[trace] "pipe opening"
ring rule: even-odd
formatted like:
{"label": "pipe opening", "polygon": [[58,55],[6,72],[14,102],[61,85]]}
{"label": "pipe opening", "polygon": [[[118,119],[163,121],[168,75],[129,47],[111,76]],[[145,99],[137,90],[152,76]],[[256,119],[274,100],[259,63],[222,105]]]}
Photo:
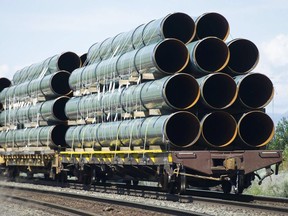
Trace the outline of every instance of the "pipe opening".
{"label": "pipe opening", "polygon": [[267,145],[274,135],[274,124],[271,118],[266,114],[262,112],[258,111],[253,111],[251,112],[246,114],[239,120],[238,127],[238,131],[239,135],[243,142],[249,146],[254,147],[259,147]]}
{"label": "pipe opening", "polygon": [[198,43],[196,48],[194,51],[195,59],[197,64],[201,69],[202,70],[208,73],[216,72],[222,70],[228,63],[230,54],[227,45],[221,40],[217,38],[213,37],[209,37],[209,38],[204,39]]}
{"label": "pipe opening", "polygon": [[174,13],[172,14],[167,16],[163,23],[162,30],[165,38],[173,38],[177,39],[181,41],[185,44],[191,42],[194,37],[196,32],[195,31],[195,25],[194,21],[189,15],[182,13]]}
{"label": "pipe opening", "polygon": [[81,63],[81,67],[88,65],[87,64],[87,53],[85,53],[80,56]]}
{"label": "pipe opening", "polygon": [[66,121],[68,119],[66,115],[65,114],[65,106],[67,102],[69,99],[70,98],[63,96],[65,97],[61,97],[57,99],[53,105],[52,111],[54,116],[56,116],[54,117],[60,121]]}
{"label": "pipe opening", "polygon": [[241,101],[246,107],[254,109],[262,108],[264,107],[272,100],[274,93],[273,83],[271,81],[268,77],[262,74],[258,73],[252,73],[254,74],[249,74],[243,78],[244,79],[240,82],[239,93],[239,97]]}
{"label": "pipe opening", "polygon": [[56,126],[52,128],[51,135],[51,141],[54,145],[59,146],[65,147],[66,146],[65,135],[68,128],[67,126],[63,125],[56,125]]}
{"label": "pipe opening", "polygon": [[0,92],[5,88],[12,86],[11,85],[11,81],[8,79],[3,77],[1,78],[0,79]]}
{"label": "pipe opening", "polygon": [[59,70],[64,70],[70,72],[70,73],[77,68],[79,68],[81,64],[81,62],[80,57],[76,54],[72,52],[66,52],[62,54],[61,54],[58,60],[58,66]]}
{"label": "pipe opening", "polygon": [[167,39],[157,45],[155,49],[155,53],[154,54],[153,59],[157,66],[158,70],[164,73],[171,74],[182,71],[186,66],[188,63],[189,59],[188,50],[184,44],[180,41],[175,39]]}
{"label": "pipe opening", "polygon": [[169,118],[168,119],[165,124],[165,133],[168,139],[171,143],[173,145],[177,147],[185,148],[190,146],[194,144],[199,138],[201,133],[200,132],[200,123],[197,117],[192,114],[188,112],[179,112],[174,114]]}
{"label": "pipe opening", "polygon": [[214,109],[224,109],[232,105],[236,99],[237,97],[237,87],[235,81],[228,75],[221,73],[214,73],[216,74],[207,75],[209,76],[204,82],[202,90],[202,97],[205,103],[209,106]]}
{"label": "pipe opening", "polygon": [[165,94],[167,99],[167,103],[173,108],[182,110],[190,108],[194,106],[197,102],[200,96],[200,89],[198,84],[194,77],[191,76],[187,74],[178,74],[169,79],[165,86],[164,93]]}
{"label": "pipe opening", "polygon": [[228,44],[228,46],[230,53],[230,58],[228,63],[228,67],[232,72],[241,74],[250,72],[251,71],[255,68],[258,63],[259,59],[259,53],[258,49],[255,44],[248,40],[244,39],[235,39]]}
{"label": "pipe opening", "polygon": [[206,37],[213,36],[214,36],[222,40],[224,40],[228,37],[230,29],[229,24],[225,17],[220,14],[216,13],[206,13],[197,18],[196,23],[196,35],[198,39],[202,39]]}
{"label": "pipe opening", "polygon": [[69,73],[65,71],[60,71],[56,73],[55,73],[52,78],[51,83],[51,88],[55,94],[62,95],[66,95],[70,93],[71,91],[71,89],[69,85],[69,79],[70,73]]}
{"label": "pipe opening", "polygon": [[223,147],[227,146],[232,143],[232,141],[236,138],[237,132],[237,124],[234,118],[229,113],[223,112],[214,112],[205,116],[203,120],[202,121],[202,135],[204,139],[207,143],[208,144],[214,147]]}

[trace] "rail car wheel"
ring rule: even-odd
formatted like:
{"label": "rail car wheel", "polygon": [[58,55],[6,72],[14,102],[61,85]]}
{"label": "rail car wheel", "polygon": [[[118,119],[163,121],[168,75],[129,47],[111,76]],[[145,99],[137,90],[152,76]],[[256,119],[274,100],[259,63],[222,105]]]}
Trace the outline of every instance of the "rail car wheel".
{"label": "rail car wheel", "polygon": [[179,171],[183,174],[179,174],[178,176],[175,176],[175,182],[174,187],[175,193],[181,194],[185,193],[187,186],[187,181],[185,173],[185,169],[183,168]]}
{"label": "rail car wheel", "polygon": [[27,179],[33,179],[34,174],[31,172],[27,172]]}
{"label": "rail car wheel", "polygon": [[238,174],[236,179],[236,183],[235,192],[237,194],[242,194],[245,187],[244,183],[245,183],[244,179],[244,175],[242,174]]}
{"label": "rail car wheel", "polygon": [[173,185],[171,177],[165,170],[162,175],[160,177],[160,184],[163,191],[167,191],[168,193],[172,193],[173,191],[174,183]]}
{"label": "rail car wheel", "polygon": [[135,186],[138,186],[139,182],[139,180],[132,180],[132,184]]}
{"label": "rail car wheel", "polygon": [[228,181],[223,181],[221,184],[222,189],[225,194],[229,194],[231,192],[232,188],[232,184]]}
{"label": "rail car wheel", "polygon": [[92,167],[85,167],[83,171],[79,173],[83,174],[82,175],[82,180],[84,184],[84,185],[88,186],[92,184],[93,174],[93,169],[90,168]]}
{"label": "rail car wheel", "polygon": [[62,171],[58,174],[56,174],[56,177],[55,177],[58,183],[59,182],[61,184],[63,184],[67,182],[68,176],[66,171]]}
{"label": "rail car wheel", "polygon": [[19,176],[19,169],[16,167],[8,167],[7,172],[7,176],[9,180],[15,180],[16,177]]}

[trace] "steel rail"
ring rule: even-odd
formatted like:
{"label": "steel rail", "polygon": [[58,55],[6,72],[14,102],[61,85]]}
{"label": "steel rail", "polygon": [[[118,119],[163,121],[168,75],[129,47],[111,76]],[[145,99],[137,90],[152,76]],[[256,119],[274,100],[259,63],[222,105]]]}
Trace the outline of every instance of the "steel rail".
{"label": "steel rail", "polygon": [[3,194],[1,194],[1,197],[8,198],[14,200],[16,200],[27,203],[28,202],[33,204],[36,205],[47,207],[54,209],[59,210],[76,215],[89,216],[95,216],[98,214],[91,213],[86,211],[75,209],[70,207],[66,207],[64,206],[51,203],[41,201],[32,199],[15,196]]}
{"label": "steel rail", "polygon": [[[157,206],[153,205],[130,201],[121,200],[113,198],[114,199],[94,196],[88,195],[75,194],[64,192],[37,189],[31,188],[27,188],[15,186],[5,186],[1,185],[2,188],[7,188],[15,190],[19,190],[23,191],[28,190],[29,192],[42,193],[72,198],[76,198],[80,203],[80,200],[92,201],[115,205],[123,206],[133,208],[141,209],[145,209],[146,211],[150,211],[157,212],[170,215],[188,216],[193,215],[202,216],[207,214],[205,214],[173,208]],[[26,200],[33,203],[41,205],[47,206],[58,209],[73,213],[73,214],[86,215],[98,215],[93,213],[72,208],[68,207],[70,208],[50,203],[39,201],[18,197],[8,195],[6,196],[13,199]],[[7,195],[2,195],[5,196]]]}

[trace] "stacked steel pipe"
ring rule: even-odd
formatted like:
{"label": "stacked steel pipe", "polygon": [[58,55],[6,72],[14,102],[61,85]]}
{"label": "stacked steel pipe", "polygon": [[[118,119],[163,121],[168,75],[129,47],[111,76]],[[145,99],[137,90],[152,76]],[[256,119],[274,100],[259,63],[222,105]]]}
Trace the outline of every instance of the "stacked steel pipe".
{"label": "stacked steel pipe", "polygon": [[64,138],[67,127],[65,126],[67,119],[64,108],[69,98],[71,91],[68,81],[71,72],[80,66],[80,60],[79,56],[72,52],[66,52],[47,59],[39,63],[30,65],[15,73],[12,81],[13,85],[6,86],[6,88],[1,88],[0,95],[0,101],[4,109],[0,114],[0,124],[5,130],[0,131],[0,145],[3,148],[30,147],[41,147],[56,148],[60,146],[66,147]]}
{"label": "stacked steel pipe", "polygon": [[[0,101],[4,109],[0,115],[0,125],[6,126],[16,125],[17,129],[11,129],[0,132],[0,146],[5,147],[41,146],[98,149],[140,148],[144,149],[154,146],[158,146],[163,149],[253,149],[265,146],[271,139],[274,133],[274,126],[272,120],[264,111],[265,106],[273,99],[273,85],[269,78],[260,73],[252,73],[259,60],[258,50],[254,43],[246,39],[235,39],[225,43],[229,33],[229,22],[219,13],[207,13],[195,18],[183,13],[172,13],[162,18],[150,21],[131,30],[106,39],[91,46],[87,53],[81,56],[81,60],[76,54],[69,52],[54,56],[39,63],[31,65],[15,73],[12,87],[5,86],[0,88]],[[30,122],[36,122],[37,128],[23,129]],[[38,122],[46,122],[48,126],[40,126]]]}

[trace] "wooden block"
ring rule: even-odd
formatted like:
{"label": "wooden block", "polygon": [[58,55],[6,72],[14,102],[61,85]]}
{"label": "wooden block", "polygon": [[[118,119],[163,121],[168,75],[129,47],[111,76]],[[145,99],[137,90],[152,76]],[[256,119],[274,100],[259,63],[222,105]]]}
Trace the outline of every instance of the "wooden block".
{"label": "wooden block", "polygon": [[75,148],[75,152],[84,152],[84,149],[82,148]]}
{"label": "wooden block", "polygon": [[128,113],[123,113],[122,112],[121,117],[125,119],[128,118],[132,118],[133,117],[132,114]]}
{"label": "wooden block", "polygon": [[135,111],[133,114],[133,115],[135,118],[140,117],[141,118],[142,117],[146,117],[150,114],[146,111]]}
{"label": "wooden block", "polygon": [[149,109],[149,115],[161,115],[162,114],[160,109]]}

